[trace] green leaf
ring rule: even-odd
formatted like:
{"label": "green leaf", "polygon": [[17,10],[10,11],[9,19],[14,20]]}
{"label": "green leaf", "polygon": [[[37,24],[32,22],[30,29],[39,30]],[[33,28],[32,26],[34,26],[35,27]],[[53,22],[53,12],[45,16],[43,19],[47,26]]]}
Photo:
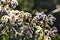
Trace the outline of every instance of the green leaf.
{"label": "green leaf", "polygon": [[43,33],[41,34],[40,35],[38,39],[39,40],[43,40]]}

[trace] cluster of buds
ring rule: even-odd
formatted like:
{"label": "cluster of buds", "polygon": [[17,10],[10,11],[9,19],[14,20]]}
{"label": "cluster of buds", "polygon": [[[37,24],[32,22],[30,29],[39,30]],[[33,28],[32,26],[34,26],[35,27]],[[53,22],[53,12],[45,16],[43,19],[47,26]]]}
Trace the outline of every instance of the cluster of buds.
{"label": "cluster of buds", "polygon": [[34,23],[40,25],[44,25],[45,26],[47,24],[53,25],[53,22],[57,19],[51,14],[50,13],[47,17],[47,15],[43,13],[39,13],[33,18],[31,23],[34,24]]}
{"label": "cluster of buds", "polygon": [[0,0],[0,4],[5,5],[7,4],[8,5],[12,8],[16,8],[14,7],[18,6],[18,4],[17,0]]}
{"label": "cluster of buds", "polygon": [[[5,16],[4,14],[1,18],[2,22],[8,23],[8,22],[12,23],[16,23],[14,22],[19,23],[19,22],[23,23],[23,20],[29,19],[30,20],[29,18],[33,17],[32,16],[30,13],[26,12],[26,13],[22,11],[14,10],[10,10],[8,14],[7,12]],[[6,11],[7,11],[7,10],[6,9]],[[2,14],[3,14],[3,13],[2,12]]]}
{"label": "cluster of buds", "polygon": [[[25,25],[28,22],[24,20],[27,20],[27,19],[30,20],[32,18],[32,15],[30,13],[27,12],[24,12],[24,11],[18,11],[18,10],[9,10],[9,13],[8,10],[5,11],[6,13],[4,15],[2,15],[0,20],[2,25],[8,24],[8,25],[6,25],[7,26],[9,25],[10,26],[12,24],[11,30],[15,31],[15,35],[19,34],[20,35],[22,34],[22,36],[25,36],[25,38],[29,38],[29,36],[31,36],[31,34],[33,34],[34,28],[33,27],[32,28],[31,27],[25,27],[23,26],[22,28],[24,29],[21,29],[21,26],[20,25]],[[17,28],[19,28],[20,29],[19,31],[21,31],[21,32],[17,32],[18,29]],[[1,29],[3,26],[0,27]],[[2,11],[1,14],[3,14]],[[27,25],[27,26],[29,26]],[[16,27],[18,27],[16,28]],[[27,28],[25,29],[25,28]],[[28,32],[26,33],[26,32]],[[26,34],[28,34],[26,35]],[[30,35],[28,36],[28,35]],[[7,11],[7,12],[6,11]],[[19,26],[18,26],[19,25]],[[13,27],[13,28],[12,28]],[[15,28],[14,27],[15,27]],[[19,27],[20,27],[20,28]],[[16,29],[17,29],[17,30]]]}
{"label": "cluster of buds", "polygon": [[[57,28],[56,27],[53,27],[53,28],[49,28],[49,25],[53,25],[55,20],[57,19],[51,14],[46,15],[46,14],[43,13],[40,13],[38,12],[35,17],[34,16],[32,20],[31,23],[33,25],[33,27],[35,27],[37,30],[36,30],[36,34],[39,35],[44,33],[44,40],[51,40],[50,36],[52,36],[53,35],[54,37],[55,33],[57,33]],[[49,29],[44,29],[44,28],[48,27]],[[49,30],[49,29],[51,29]],[[43,31],[43,30],[45,30]],[[46,37],[46,39],[45,38]],[[53,29],[53,30],[52,29]],[[52,30],[52,31],[51,30]]]}
{"label": "cluster of buds", "polygon": [[44,40],[51,40],[51,37],[54,37],[56,35],[57,31],[58,31],[56,27],[52,27],[52,28],[49,29],[51,30],[46,29],[45,31],[44,29]]}

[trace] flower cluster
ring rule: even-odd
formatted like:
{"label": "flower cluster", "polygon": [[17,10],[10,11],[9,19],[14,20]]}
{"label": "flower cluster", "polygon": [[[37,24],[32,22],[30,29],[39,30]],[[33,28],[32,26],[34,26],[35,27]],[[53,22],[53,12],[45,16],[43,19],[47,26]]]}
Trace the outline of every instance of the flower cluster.
{"label": "flower cluster", "polygon": [[31,23],[34,24],[34,23],[45,26],[44,24],[48,24],[53,25],[53,22],[57,19],[51,14],[50,13],[47,17],[47,15],[43,13],[37,13],[37,15],[33,18]]}
{"label": "flower cluster", "polygon": [[[17,39],[18,38],[18,40],[40,40],[40,37],[42,37],[43,38],[44,35],[44,40],[48,40],[48,38],[51,39],[50,36],[54,36],[56,33],[57,32],[57,28],[56,27],[52,27],[51,29],[50,24],[51,26],[54,24],[54,22],[56,19],[52,14],[48,14],[47,16],[45,13],[42,12],[40,13],[40,12],[37,12],[35,16],[32,16],[32,13],[28,13],[29,12],[19,11],[19,10],[14,10],[13,9],[11,10],[10,7],[12,7],[15,8],[18,5],[18,2],[16,0],[1,0],[0,2],[2,3],[0,4],[0,35],[5,37],[6,40],[8,40],[9,38],[12,38],[15,39],[16,38]],[[6,38],[4,35],[8,36],[7,39]],[[46,28],[48,28],[47,30]],[[1,4],[3,4],[1,5]],[[6,7],[6,6],[8,6]],[[5,6],[4,6],[5,5]],[[4,7],[3,6],[4,6]],[[33,39],[34,38],[34,39]],[[46,38],[46,39],[45,38]]]}
{"label": "flower cluster", "polygon": [[12,8],[14,8],[19,5],[18,4],[17,0],[0,0],[0,4],[4,5],[8,5]]}
{"label": "flower cluster", "polygon": [[49,40],[51,40],[51,37],[54,37],[56,35],[57,31],[58,31],[56,27],[54,27],[50,28],[48,31],[48,29],[44,30],[44,39]]}

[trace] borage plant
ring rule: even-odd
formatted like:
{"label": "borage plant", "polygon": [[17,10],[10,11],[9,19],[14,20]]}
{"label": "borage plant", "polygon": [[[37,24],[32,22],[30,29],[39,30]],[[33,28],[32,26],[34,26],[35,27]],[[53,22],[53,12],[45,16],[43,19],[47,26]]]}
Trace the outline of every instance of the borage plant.
{"label": "borage plant", "polygon": [[46,14],[38,12],[38,14],[37,12],[35,16],[32,16],[32,14],[27,12],[16,10],[10,9],[12,8],[16,8],[14,7],[18,6],[18,2],[15,0],[1,0],[0,3],[0,40],[11,40],[9,39],[14,40],[51,40],[52,35],[54,37],[57,32],[58,31],[56,27],[50,27],[50,24],[52,26],[53,25],[55,20],[57,19],[51,14],[46,15]]}

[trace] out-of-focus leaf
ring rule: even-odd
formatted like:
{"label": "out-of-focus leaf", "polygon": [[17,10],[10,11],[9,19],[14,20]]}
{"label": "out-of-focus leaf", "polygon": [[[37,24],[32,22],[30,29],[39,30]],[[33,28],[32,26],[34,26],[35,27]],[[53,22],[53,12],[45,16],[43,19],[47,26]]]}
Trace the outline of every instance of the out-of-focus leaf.
{"label": "out-of-focus leaf", "polygon": [[2,40],[6,40],[7,39],[3,36],[2,35]]}

